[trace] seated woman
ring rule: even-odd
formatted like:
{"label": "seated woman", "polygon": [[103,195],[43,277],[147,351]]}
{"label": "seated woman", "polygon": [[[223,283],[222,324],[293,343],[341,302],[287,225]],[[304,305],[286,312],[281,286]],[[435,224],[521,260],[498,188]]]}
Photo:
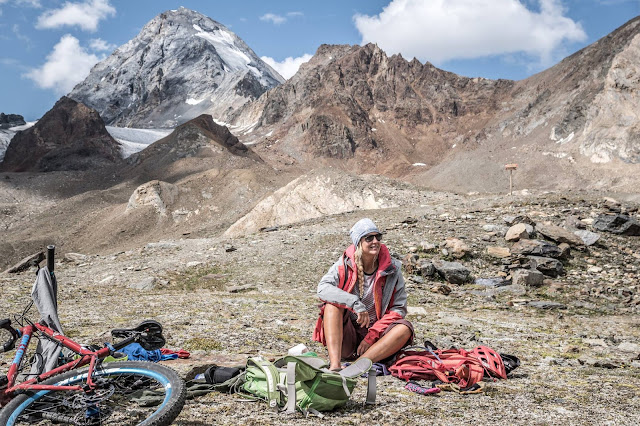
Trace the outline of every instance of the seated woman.
{"label": "seated woman", "polygon": [[314,332],[313,339],[327,346],[331,369],[340,369],[342,359],[351,360],[361,357],[369,358],[374,362],[391,360],[398,351],[413,340],[413,326],[405,318],[407,311],[407,296],[401,270],[401,262],[391,258],[387,247],[381,243],[382,235],[374,223],[366,218],[358,221],[349,232],[353,244],[348,247],[341,257],[329,270],[318,285],[317,293],[323,304]]}

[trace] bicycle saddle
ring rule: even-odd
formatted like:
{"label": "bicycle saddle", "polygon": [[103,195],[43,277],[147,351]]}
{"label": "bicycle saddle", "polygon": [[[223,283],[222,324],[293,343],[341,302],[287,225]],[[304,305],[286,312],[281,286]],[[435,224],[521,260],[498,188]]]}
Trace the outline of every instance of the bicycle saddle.
{"label": "bicycle saddle", "polygon": [[152,320],[145,320],[138,325],[137,327],[129,329],[115,329],[111,331],[111,334],[114,339],[125,339],[131,337],[135,337],[134,341],[138,343],[146,350],[156,350],[162,348],[166,342],[162,334],[162,326],[159,322]]}

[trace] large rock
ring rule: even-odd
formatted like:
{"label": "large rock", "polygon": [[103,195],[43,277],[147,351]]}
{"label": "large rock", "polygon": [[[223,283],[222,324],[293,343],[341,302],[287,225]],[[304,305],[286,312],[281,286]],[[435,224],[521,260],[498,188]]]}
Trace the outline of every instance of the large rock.
{"label": "large rock", "polygon": [[524,223],[519,223],[510,227],[507,232],[505,236],[506,241],[513,242],[518,241],[521,239],[528,239],[534,233],[534,229],[531,225]]}
{"label": "large rock", "polygon": [[487,254],[492,257],[499,258],[505,258],[510,256],[511,254],[510,250],[506,247],[491,246],[487,247]]}
{"label": "large rock", "polygon": [[168,216],[168,206],[173,204],[179,192],[178,187],[169,183],[155,180],[139,186],[130,197],[126,210],[129,211],[145,206],[152,206],[160,216]]}
{"label": "large rock", "polygon": [[547,238],[556,242],[557,243],[566,243],[573,247],[577,247],[584,246],[584,243],[582,239],[570,231],[564,228],[548,223],[540,223],[536,225],[536,231],[538,232]]}
{"label": "large rock", "polygon": [[62,97],[34,126],[17,133],[12,139],[6,151],[4,159],[0,166],[0,171],[22,172],[29,171],[81,170],[91,170],[102,166],[118,164],[122,161],[120,151],[120,144],[109,135],[102,120],[96,111],[67,97]]}
{"label": "large rock", "polygon": [[511,253],[515,255],[530,255],[556,258],[561,256],[561,249],[556,245],[546,241],[536,240],[520,240],[511,247]]}
{"label": "large rock", "polygon": [[605,214],[597,217],[593,225],[597,230],[630,236],[640,236],[640,223],[636,220],[626,215],[618,214],[613,215]]}
{"label": "large rock", "polygon": [[454,258],[459,259],[463,258],[470,253],[470,249],[468,245],[463,241],[457,238],[451,237],[446,239],[445,246],[449,251]]}
{"label": "large rock", "polygon": [[600,238],[600,234],[595,233],[587,230],[577,230],[579,231],[574,231],[574,234],[581,238],[585,246],[590,246],[596,243]]}
{"label": "large rock", "polygon": [[521,285],[527,287],[538,287],[543,285],[544,275],[540,272],[536,270],[518,269],[513,274],[512,281],[513,285]]}
{"label": "large rock", "polygon": [[446,281],[452,284],[463,284],[469,280],[470,276],[470,271],[466,267],[461,264],[457,262],[451,262],[440,260],[433,260],[433,264],[438,274],[442,276]]}
{"label": "large rock", "polygon": [[554,277],[554,278],[564,273],[563,264],[559,260],[551,258],[536,256],[528,256],[530,263],[532,269],[535,269],[547,276]]}

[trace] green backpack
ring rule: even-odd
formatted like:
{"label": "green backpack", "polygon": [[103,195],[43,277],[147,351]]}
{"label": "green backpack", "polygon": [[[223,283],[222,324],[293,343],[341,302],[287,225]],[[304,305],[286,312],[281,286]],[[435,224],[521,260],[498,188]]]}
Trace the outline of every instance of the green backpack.
{"label": "green backpack", "polygon": [[[316,356],[285,356],[272,363],[261,357],[248,358],[246,369],[236,389],[239,393],[253,399],[259,399],[267,401],[270,407],[274,408],[278,407],[288,413],[295,413],[297,409],[306,415],[310,413],[323,417],[319,412],[332,410],[345,405],[349,399],[356,384],[356,378],[369,371],[372,365],[371,360],[363,358],[339,372],[330,371],[326,362]],[[375,375],[369,375],[367,398],[367,404],[375,404]],[[295,394],[295,398],[289,397]]]}

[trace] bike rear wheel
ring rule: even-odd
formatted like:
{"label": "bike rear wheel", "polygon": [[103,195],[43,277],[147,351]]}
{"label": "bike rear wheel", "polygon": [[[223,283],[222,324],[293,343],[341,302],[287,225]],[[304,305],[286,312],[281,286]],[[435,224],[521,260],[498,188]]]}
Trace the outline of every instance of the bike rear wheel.
{"label": "bike rear wheel", "polygon": [[[178,416],[184,405],[186,394],[186,388],[183,380],[171,369],[160,365],[147,362],[129,362],[125,361],[106,364],[94,372],[93,379],[98,386],[93,392],[47,391],[36,391],[15,397],[0,412],[0,424],[10,426],[28,424],[46,425],[51,424],[100,425],[127,425],[162,426],[169,425]],[[87,369],[70,371],[47,380],[42,384],[53,385],[82,385],[87,380]]]}

